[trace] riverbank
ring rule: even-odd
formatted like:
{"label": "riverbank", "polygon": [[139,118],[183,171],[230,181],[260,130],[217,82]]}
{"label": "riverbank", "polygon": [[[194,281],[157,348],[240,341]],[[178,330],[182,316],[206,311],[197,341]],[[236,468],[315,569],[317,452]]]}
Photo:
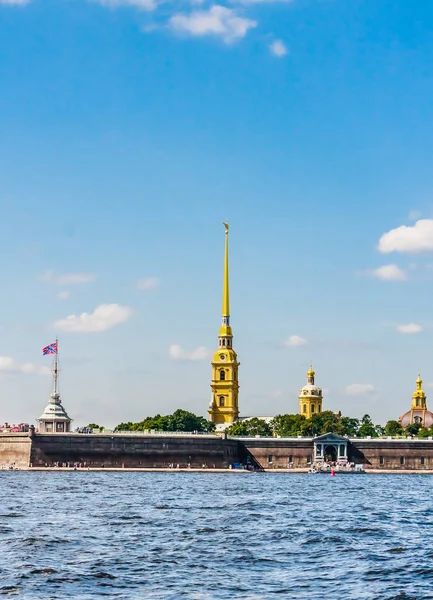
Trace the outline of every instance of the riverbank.
{"label": "riverbank", "polygon": [[[115,468],[87,467],[83,468],[65,467],[20,467],[22,468],[9,469],[5,468],[0,471],[6,472],[23,471],[52,472],[148,472],[171,473],[233,473],[237,474],[262,473],[298,474],[301,473],[308,474],[309,469],[265,469],[262,471],[252,471],[241,469],[233,469],[211,468],[206,469],[200,468]],[[409,475],[433,475],[433,470],[402,470],[380,469],[367,469],[364,473],[373,475],[380,474]],[[355,474],[336,471],[335,476]],[[325,475],[328,473],[321,473]]]}

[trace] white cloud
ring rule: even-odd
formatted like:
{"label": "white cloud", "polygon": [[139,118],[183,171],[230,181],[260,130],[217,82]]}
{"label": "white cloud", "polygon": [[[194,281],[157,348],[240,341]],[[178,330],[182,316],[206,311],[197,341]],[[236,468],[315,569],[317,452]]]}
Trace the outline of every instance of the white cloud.
{"label": "white cloud", "polygon": [[345,392],[350,395],[369,394],[375,391],[375,389],[373,385],[369,384],[363,384],[355,383],[350,385],[349,385],[345,388]]}
{"label": "white cloud", "polygon": [[89,283],[95,280],[95,275],[88,273],[70,273],[57,275],[51,270],[46,270],[40,277],[40,281],[47,283],[53,283],[59,285],[77,285],[82,284]]}
{"label": "white cloud", "polygon": [[404,334],[409,334],[418,333],[422,331],[422,326],[418,324],[414,323],[409,323],[409,324],[397,326],[397,331]]}
{"label": "white cloud", "polygon": [[137,285],[138,289],[145,291],[149,291],[154,290],[158,288],[160,284],[160,279],[156,277],[152,276],[145,279],[138,281]]}
{"label": "white cloud", "polygon": [[271,43],[269,47],[272,54],[278,57],[282,57],[288,54],[288,50],[286,46],[282,40],[276,40],[272,43]]}
{"label": "white cloud", "polygon": [[196,361],[203,360],[209,357],[210,353],[209,350],[202,346],[199,347],[189,352],[188,352],[178,345],[174,344],[169,347],[169,354],[172,359],[177,360],[185,360]]}
{"label": "white cloud", "polygon": [[4,356],[0,356],[0,372],[2,372],[32,374],[48,375],[52,372],[48,367],[36,365],[32,363],[17,364],[11,357]]}
{"label": "white cloud", "polygon": [[369,271],[370,274],[375,277],[384,281],[403,281],[407,279],[407,275],[401,268],[394,264],[383,266],[374,270]]}
{"label": "white cloud", "polygon": [[196,37],[210,35],[220,36],[227,43],[244,37],[249,29],[257,26],[257,22],[243,17],[238,16],[235,10],[219,5],[213,5],[207,10],[200,10],[194,11],[187,15],[183,14],[176,14],[171,17],[169,22],[172,29],[189,34]]}
{"label": "white cloud", "polygon": [[420,219],[412,226],[401,226],[391,230],[381,236],[378,246],[379,251],[383,253],[389,253],[395,251],[399,252],[416,253],[427,251],[433,251],[433,219]]}
{"label": "white cloud", "polygon": [[284,343],[285,346],[293,347],[294,346],[299,346],[307,344],[307,340],[299,336],[295,335],[291,335]]}
{"label": "white cloud", "polygon": [[94,313],[83,313],[79,315],[71,315],[56,322],[55,327],[63,331],[70,332],[103,332],[127,320],[131,314],[131,309],[117,304],[103,304],[95,308]]}
{"label": "white cloud", "polygon": [[70,294],[70,292],[68,291],[62,291],[57,294],[57,298],[60,300],[65,300],[69,298]]}
{"label": "white cloud", "polygon": [[141,10],[154,10],[158,4],[153,0],[92,0],[104,6],[112,8],[127,7],[132,7],[137,8]]}
{"label": "white cloud", "polygon": [[408,218],[411,220],[417,220],[421,216],[421,212],[418,210],[411,210],[408,215]]}

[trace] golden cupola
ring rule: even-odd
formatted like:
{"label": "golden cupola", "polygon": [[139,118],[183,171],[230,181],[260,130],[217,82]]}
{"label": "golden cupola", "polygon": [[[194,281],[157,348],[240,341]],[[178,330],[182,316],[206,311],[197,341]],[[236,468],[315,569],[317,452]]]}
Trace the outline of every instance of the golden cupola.
{"label": "golden cupola", "polygon": [[307,418],[309,418],[314,414],[322,412],[322,403],[323,399],[322,394],[322,389],[315,385],[315,372],[310,363],[310,367],[307,373],[307,384],[300,389],[298,399],[299,397],[299,414],[303,415]]}
{"label": "golden cupola", "polygon": [[419,373],[416,382],[416,388],[412,396],[412,402],[411,409],[402,415],[399,419],[400,424],[405,428],[406,427],[413,424],[418,424],[429,429],[433,424],[433,413],[427,409],[427,398],[422,386],[422,380]]}

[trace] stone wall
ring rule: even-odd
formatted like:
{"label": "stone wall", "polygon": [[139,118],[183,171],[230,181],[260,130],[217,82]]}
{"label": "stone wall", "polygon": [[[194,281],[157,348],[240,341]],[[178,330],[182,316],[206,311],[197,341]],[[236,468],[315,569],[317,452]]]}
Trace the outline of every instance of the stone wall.
{"label": "stone wall", "polygon": [[201,468],[204,464],[208,467],[227,468],[231,464],[239,460],[239,444],[237,440],[225,440],[218,436],[198,435],[162,435],[72,434],[34,434],[31,455],[31,466],[51,466],[56,463],[71,464],[77,463],[91,467],[167,467],[171,464]]}
{"label": "stone wall", "polygon": [[295,468],[309,468],[313,459],[313,442],[312,438],[242,438],[241,441],[250,456],[250,460],[253,461],[262,468],[267,469],[275,469],[288,468],[290,463]]}
{"label": "stone wall", "polygon": [[31,438],[28,433],[0,433],[0,468],[8,468],[11,466],[22,468],[28,467],[30,462],[31,446],[32,448]]}
{"label": "stone wall", "polygon": [[[433,470],[433,440],[383,439],[351,439],[348,448],[348,456],[350,461],[359,464],[364,464],[366,469],[401,470]],[[308,468],[312,463],[314,446],[312,438],[243,438],[242,442],[251,456],[263,469],[276,469],[287,468],[290,462],[294,468]]]}
{"label": "stone wall", "polygon": [[[265,469],[286,469],[291,462],[293,468],[309,468],[313,459],[313,438],[256,438],[226,439],[213,435],[189,435],[79,434],[52,434],[0,433],[0,468],[6,468],[12,465],[22,468],[32,465],[38,467],[77,463],[91,467],[167,467],[171,464],[194,468],[209,467],[225,468],[234,463],[241,462]],[[400,470],[433,470],[433,440],[352,439],[348,445],[349,460],[365,465],[367,469]]]}
{"label": "stone wall", "polygon": [[403,439],[399,440],[383,439],[379,439],[365,440],[362,439],[358,440],[352,440],[349,452],[355,462],[365,464],[366,468],[370,468],[388,470],[433,470],[433,440],[411,440]]}

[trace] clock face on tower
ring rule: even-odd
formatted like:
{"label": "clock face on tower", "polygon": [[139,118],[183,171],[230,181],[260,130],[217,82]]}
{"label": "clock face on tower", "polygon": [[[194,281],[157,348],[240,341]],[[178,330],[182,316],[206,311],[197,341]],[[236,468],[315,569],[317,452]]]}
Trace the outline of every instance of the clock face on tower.
{"label": "clock face on tower", "polygon": [[220,360],[225,360],[226,357],[225,354],[220,354],[219,356]]}

